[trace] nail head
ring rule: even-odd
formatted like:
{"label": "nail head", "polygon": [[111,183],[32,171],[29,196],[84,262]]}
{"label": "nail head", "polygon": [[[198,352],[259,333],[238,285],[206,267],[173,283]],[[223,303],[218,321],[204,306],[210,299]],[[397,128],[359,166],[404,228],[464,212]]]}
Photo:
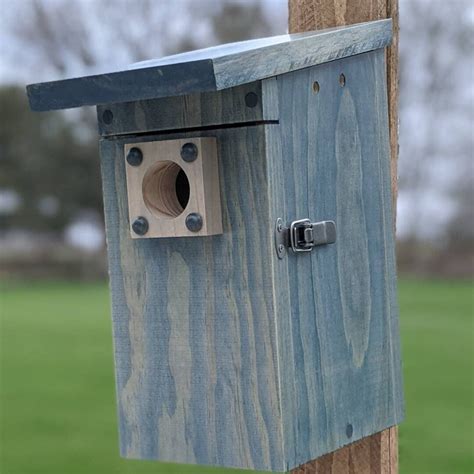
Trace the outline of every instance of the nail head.
{"label": "nail head", "polygon": [[105,124],[109,125],[112,123],[113,119],[113,114],[111,110],[109,109],[105,109],[102,115],[102,119]]}

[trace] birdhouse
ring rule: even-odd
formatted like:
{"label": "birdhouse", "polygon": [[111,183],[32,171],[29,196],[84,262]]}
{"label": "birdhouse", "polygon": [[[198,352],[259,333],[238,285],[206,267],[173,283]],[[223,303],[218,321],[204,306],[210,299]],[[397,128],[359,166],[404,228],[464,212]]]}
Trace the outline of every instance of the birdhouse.
{"label": "birdhouse", "polygon": [[38,111],[97,105],[112,308],[116,380],[121,455],[125,457],[283,472],[400,422],[403,415],[389,149],[385,49],[391,40],[391,19],[344,27],[230,44],[140,63],[116,72],[28,86],[31,108]]}

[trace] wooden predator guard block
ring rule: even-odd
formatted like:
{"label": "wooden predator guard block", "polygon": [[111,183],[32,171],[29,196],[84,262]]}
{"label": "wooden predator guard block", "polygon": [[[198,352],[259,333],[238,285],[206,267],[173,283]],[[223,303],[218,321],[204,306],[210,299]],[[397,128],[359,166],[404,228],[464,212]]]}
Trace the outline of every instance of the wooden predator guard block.
{"label": "wooden predator guard block", "polygon": [[[222,233],[220,193],[217,154],[215,138],[195,138],[191,140],[167,140],[129,144],[124,145],[125,156],[134,146],[143,152],[143,161],[138,167],[125,164],[130,221],[139,216],[145,217],[149,224],[149,230],[142,236],[136,234],[131,227],[130,231],[132,238],[195,236],[213,235]],[[189,198],[184,207],[178,201],[175,188],[177,175],[181,170],[185,173],[189,187]],[[202,228],[197,231],[190,231],[185,224],[186,216],[190,213],[198,213],[203,219]],[[188,144],[196,145],[197,155],[195,161],[187,162],[181,158],[180,152],[183,146]]]}
{"label": "wooden predator guard block", "polygon": [[[105,94],[98,111],[103,137],[100,143],[110,276],[121,453],[126,457],[277,471],[286,471],[400,422],[403,416],[390,181],[389,142],[384,47],[390,41],[390,20],[357,25],[357,31],[341,28],[324,33],[248,43],[183,57],[186,72],[206,60],[215,64],[239,64],[239,70],[214,68],[214,84],[230,84],[231,88],[205,96],[193,97],[199,76],[187,85],[179,80],[179,57],[153,65],[165,75],[171,65],[178,78],[173,93],[167,81],[154,97],[137,97],[137,88],[120,90],[120,98]],[[124,150],[134,146],[159,148],[173,141],[196,141],[214,138],[217,150],[223,234],[199,238],[132,239],[131,235]],[[338,237],[333,245],[322,245],[305,254],[277,253],[274,230],[278,217],[286,224],[298,219],[334,220]],[[67,102],[81,105],[90,102],[96,93],[86,78],[66,86],[73,89],[86,82],[83,95],[72,99],[62,95],[63,86],[38,85],[30,89],[31,102],[44,108],[53,87],[59,96],[53,106]],[[183,109],[191,115],[193,127],[183,126]],[[168,111],[163,121],[155,116],[165,103]],[[257,120],[244,121],[254,107]],[[253,63],[259,62],[260,76],[255,77]],[[273,64],[277,55],[283,57],[282,64]],[[226,104],[222,112],[216,104]]]}

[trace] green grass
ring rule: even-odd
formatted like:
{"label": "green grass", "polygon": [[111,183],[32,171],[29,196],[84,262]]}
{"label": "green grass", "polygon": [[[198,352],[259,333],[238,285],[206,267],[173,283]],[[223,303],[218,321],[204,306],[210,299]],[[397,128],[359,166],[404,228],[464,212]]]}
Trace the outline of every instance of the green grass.
{"label": "green grass", "polygon": [[[74,284],[53,283],[11,286],[2,290],[1,315],[1,412],[0,441],[1,451],[0,472],[4,474],[171,474],[175,473],[194,474],[233,472],[224,470],[125,460],[118,455],[108,291],[105,284]],[[471,284],[467,283],[433,282],[406,280],[400,283],[401,322],[407,410],[406,420],[400,427],[401,473],[449,473],[473,471],[472,447],[473,439],[473,384],[473,305]]]}
{"label": "green grass", "polygon": [[402,350],[406,404],[406,421],[400,426],[400,473],[470,473],[474,472],[473,451],[473,399],[473,335],[473,288],[470,282],[434,282],[411,280],[399,282],[399,296],[401,319]]}

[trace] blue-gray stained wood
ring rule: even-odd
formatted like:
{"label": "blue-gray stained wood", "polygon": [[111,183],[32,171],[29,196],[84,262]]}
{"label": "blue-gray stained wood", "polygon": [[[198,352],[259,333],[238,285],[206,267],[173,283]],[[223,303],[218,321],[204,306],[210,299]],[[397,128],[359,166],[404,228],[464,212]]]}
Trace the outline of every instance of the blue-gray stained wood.
{"label": "blue-gray stained wood", "polygon": [[103,136],[142,133],[149,131],[160,131],[245,124],[260,122],[269,122],[278,120],[278,113],[277,102],[271,97],[277,93],[276,77],[262,82],[254,82],[216,92],[210,92],[142,101],[111,104],[97,107],[99,133]]}
{"label": "blue-gray stained wood", "polygon": [[311,254],[291,255],[281,260],[274,257],[272,262],[277,324],[279,370],[285,457],[288,468],[300,465],[351,442],[399,424],[404,413],[399,341],[394,239],[392,222],[387,98],[384,50],[379,50],[278,77],[280,113],[278,125],[267,125],[267,154],[269,166],[271,222],[280,217],[287,221],[309,217],[312,221],[335,220],[338,238],[335,244],[315,248]]}
{"label": "blue-gray stained wood", "polygon": [[[265,124],[182,134],[168,134],[101,140],[101,155],[111,292],[121,455],[130,458],[167,460],[175,462],[283,471],[285,466],[283,448],[276,339],[276,315],[271,268],[274,251],[268,231],[269,213],[268,165],[265,155]],[[134,240],[130,237],[123,146],[129,142],[197,136],[217,137],[224,234],[205,238],[171,238]]]}
{"label": "blue-gray stained wood", "polygon": [[[144,121],[138,126],[128,123],[127,130],[141,129],[147,135],[102,138],[101,157],[111,288],[121,454],[126,457],[274,471],[286,471],[344,445],[399,423],[404,415],[400,365],[394,246],[391,211],[388,123],[384,53],[380,50],[301,70],[262,82],[264,109],[279,117],[277,123],[257,123],[180,133],[152,132],[161,125],[146,111],[149,102],[142,103]],[[171,139],[196,136],[217,137],[224,235],[208,237],[134,240],[130,237],[123,146],[134,141]],[[335,220],[337,228],[337,242],[302,255],[290,254],[280,261],[275,251],[273,229],[278,216],[288,222],[295,219]],[[341,72],[346,84],[341,87]]]}
{"label": "blue-gray stained wood", "polygon": [[390,43],[392,34],[392,22],[388,19],[311,32],[279,36],[229,44],[137,64],[125,70],[38,84],[28,85],[27,90],[31,108],[38,111],[151,99],[225,89],[275,76],[319,64],[381,48]]}

